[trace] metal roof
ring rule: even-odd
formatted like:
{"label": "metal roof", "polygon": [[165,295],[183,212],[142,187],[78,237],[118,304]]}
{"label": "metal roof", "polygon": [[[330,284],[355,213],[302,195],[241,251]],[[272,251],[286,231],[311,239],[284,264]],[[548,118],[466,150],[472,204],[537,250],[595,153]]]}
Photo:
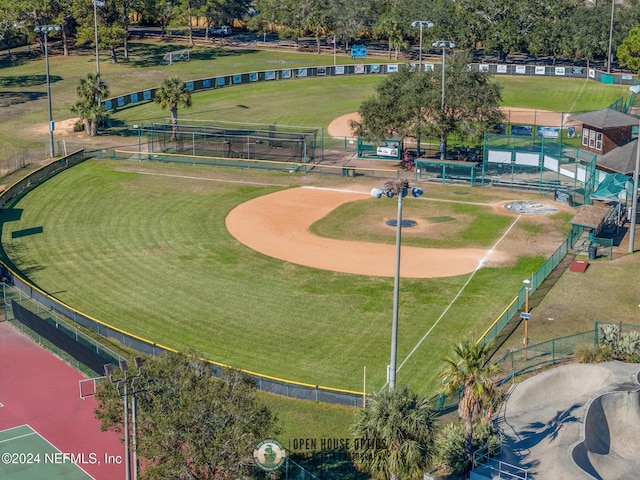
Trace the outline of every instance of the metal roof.
{"label": "metal roof", "polygon": [[639,119],[630,115],[607,108],[604,109],[571,116],[571,120],[578,121],[588,125],[604,129],[627,126],[631,126],[638,125]]}
{"label": "metal roof", "polygon": [[635,163],[637,152],[638,140],[636,138],[613,150],[604,155],[597,155],[597,166],[609,171],[622,174],[629,175],[633,173],[635,169]]}

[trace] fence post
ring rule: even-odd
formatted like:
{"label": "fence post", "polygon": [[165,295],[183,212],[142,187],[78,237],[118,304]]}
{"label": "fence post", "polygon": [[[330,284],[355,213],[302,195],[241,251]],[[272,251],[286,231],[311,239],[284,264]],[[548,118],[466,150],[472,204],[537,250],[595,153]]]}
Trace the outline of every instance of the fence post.
{"label": "fence post", "polygon": [[594,335],[594,345],[598,345],[599,341],[598,342],[598,338],[599,322],[597,321],[595,322]]}
{"label": "fence post", "polygon": [[509,353],[511,360],[511,371],[512,381],[514,381],[515,377],[515,368],[514,361],[513,352],[509,352]]}
{"label": "fence post", "polygon": [[555,339],[556,338],[552,339],[552,365],[555,365]]}

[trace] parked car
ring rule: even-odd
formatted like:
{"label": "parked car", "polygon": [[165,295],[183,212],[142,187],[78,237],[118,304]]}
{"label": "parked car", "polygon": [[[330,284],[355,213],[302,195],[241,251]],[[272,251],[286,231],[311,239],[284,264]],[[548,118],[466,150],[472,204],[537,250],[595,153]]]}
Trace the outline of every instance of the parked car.
{"label": "parked car", "polygon": [[225,25],[223,26],[215,26],[209,29],[209,34],[212,36],[228,36],[232,34],[232,30],[230,26]]}

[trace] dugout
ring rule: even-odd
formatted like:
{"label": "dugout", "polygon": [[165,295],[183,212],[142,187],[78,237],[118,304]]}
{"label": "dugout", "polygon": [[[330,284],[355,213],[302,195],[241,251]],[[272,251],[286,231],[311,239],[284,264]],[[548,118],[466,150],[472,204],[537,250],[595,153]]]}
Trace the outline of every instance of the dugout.
{"label": "dugout", "polygon": [[[600,234],[604,230],[607,218],[614,209],[598,202],[590,205],[583,205],[579,207],[575,216],[570,222],[572,227],[572,234],[577,235],[580,231],[581,234],[574,249],[578,253],[587,251],[591,261],[597,258],[597,247],[603,239],[598,238]],[[611,247],[611,242],[607,241],[607,246]]]}
{"label": "dugout", "polygon": [[357,147],[357,157],[363,159],[371,159],[390,160],[397,161],[401,159],[402,155],[402,141],[393,139],[374,142],[367,142],[362,138],[358,138]]}
{"label": "dugout", "polygon": [[437,181],[443,184],[454,182],[461,182],[468,183],[472,186],[482,179],[482,166],[474,162],[470,162],[451,160],[425,159],[416,159],[416,177],[421,180],[433,181]]}

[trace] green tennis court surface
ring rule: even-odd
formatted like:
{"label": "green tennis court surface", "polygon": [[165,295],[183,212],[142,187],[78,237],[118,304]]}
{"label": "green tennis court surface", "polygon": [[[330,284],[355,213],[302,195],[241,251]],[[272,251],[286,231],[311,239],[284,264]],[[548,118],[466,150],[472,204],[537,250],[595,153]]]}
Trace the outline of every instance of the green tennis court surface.
{"label": "green tennis court surface", "polygon": [[39,434],[27,425],[0,431],[0,478],[4,480],[46,480],[59,478],[63,479],[79,479],[84,480],[94,478],[82,470],[81,465],[95,464],[103,460],[92,454],[83,454],[68,452],[61,452],[48,442]]}

